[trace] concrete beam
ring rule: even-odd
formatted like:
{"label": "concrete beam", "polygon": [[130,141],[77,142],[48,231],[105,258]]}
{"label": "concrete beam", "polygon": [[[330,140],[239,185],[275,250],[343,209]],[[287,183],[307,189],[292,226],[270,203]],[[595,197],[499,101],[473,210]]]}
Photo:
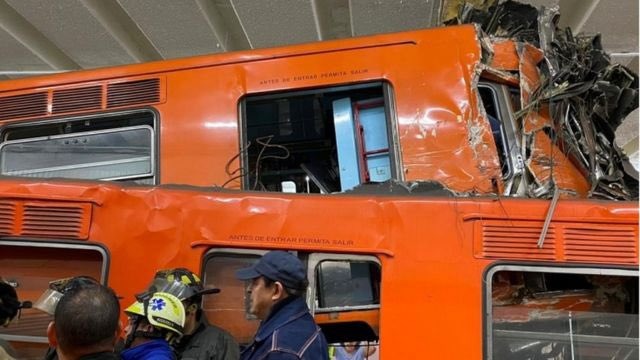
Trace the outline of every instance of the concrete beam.
{"label": "concrete beam", "polygon": [[353,35],[351,17],[350,4],[350,0],[310,0],[313,12],[316,29],[318,36],[318,40],[328,40],[349,37]]}
{"label": "concrete beam", "polygon": [[559,25],[561,28],[570,27],[575,35],[582,31],[584,25],[590,17],[600,1],[601,0],[560,0],[559,3],[561,17],[560,15]]}
{"label": "concrete beam", "polygon": [[237,16],[237,14],[233,9],[230,0],[196,0],[196,2],[223,51],[230,51],[250,49],[250,44]]}
{"label": "concrete beam", "polygon": [[125,50],[132,57],[139,62],[145,62],[158,60],[162,60],[163,57],[143,32],[117,1],[91,0],[83,0],[81,2]]}
{"label": "concrete beam", "polygon": [[56,70],[69,70],[82,69],[79,65],[45,36],[34,26],[4,0],[0,0],[0,27],[44,62]]}

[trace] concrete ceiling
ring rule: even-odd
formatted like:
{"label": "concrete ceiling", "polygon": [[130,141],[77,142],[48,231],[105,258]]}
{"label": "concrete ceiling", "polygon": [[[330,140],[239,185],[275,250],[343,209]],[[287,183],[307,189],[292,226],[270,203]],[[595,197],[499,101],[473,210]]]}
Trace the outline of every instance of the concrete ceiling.
{"label": "concrete ceiling", "polygon": [[[0,80],[44,73],[101,67],[245,49],[259,48],[429,27],[439,24],[441,0],[0,0]],[[602,33],[604,46],[615,61],[638,70],[638,0],[524,0],[534,6],[559,4],[562,16],[560,22],[586,33]]]}

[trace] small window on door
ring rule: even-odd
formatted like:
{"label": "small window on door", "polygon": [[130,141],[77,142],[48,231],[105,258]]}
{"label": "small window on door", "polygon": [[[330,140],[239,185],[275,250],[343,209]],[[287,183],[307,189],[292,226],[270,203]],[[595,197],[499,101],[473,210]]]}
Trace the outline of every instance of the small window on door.
{"label": "small window on door", "polygon": [[335,308],[346,308],[366,306],[379,305],[380,301],[379,296],[380,269],[377,263],[340,260],[328,260],[320,262],[317,269],[318,279],[318,309]]}
{"label": "small window on door", "polygon": [[328,342],[336,349],[348,342],[362,342],[370,345],[377,344],[379,337],[381,281],[381,268],[378,260],[375,256],[319,253],[312,253],[308,255],[311,292],[307,295],[317,323],[322,329]]}

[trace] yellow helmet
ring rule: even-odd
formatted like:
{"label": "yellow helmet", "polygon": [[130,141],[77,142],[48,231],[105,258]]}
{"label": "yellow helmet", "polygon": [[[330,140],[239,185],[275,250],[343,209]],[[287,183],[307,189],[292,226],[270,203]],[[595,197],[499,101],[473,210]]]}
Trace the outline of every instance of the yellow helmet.
{"label": "yellow helmet", "polygon": [[137,315],[146,318],[149,323],[156,328],[168,330],[179,336],[182,336],[185,322],[185,308],[179,298],[171,294],[158,292],[153,294],[149,300],[144,302],[138,301],[135,302],[125,309],[125,313],[129,315]]}

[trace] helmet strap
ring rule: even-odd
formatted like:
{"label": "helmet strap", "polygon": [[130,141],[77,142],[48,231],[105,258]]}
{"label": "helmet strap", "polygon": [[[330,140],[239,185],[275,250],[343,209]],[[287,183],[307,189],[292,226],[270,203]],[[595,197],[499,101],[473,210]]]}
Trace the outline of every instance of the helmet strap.
{"label": "helmet strap", "polygon": [[124,349],[126,349],[130,348],[136,336],[137,331],[140,321],[140,317],[136,316],[134,321],[133,322],[131,331],[127,337],[126,338],[124,344]]}

